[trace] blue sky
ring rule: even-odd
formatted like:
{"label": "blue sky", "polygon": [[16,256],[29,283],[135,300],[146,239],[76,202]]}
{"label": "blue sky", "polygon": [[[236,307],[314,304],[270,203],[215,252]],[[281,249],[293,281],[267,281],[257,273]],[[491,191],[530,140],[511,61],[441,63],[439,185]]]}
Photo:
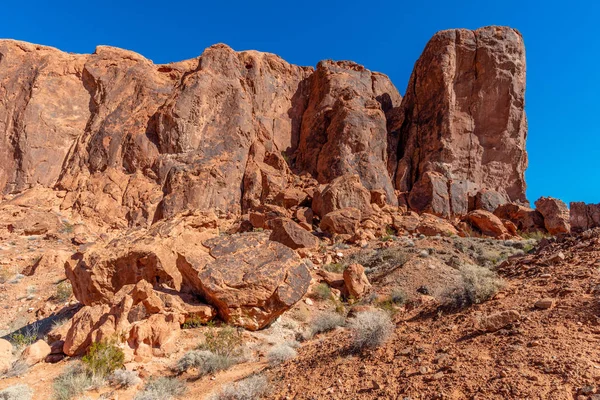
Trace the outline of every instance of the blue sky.
{"label": "blue sky", "polygon": [[10,1],[2,5],[0,36],[54,46],[66,51],[91,53],[99,43],[135,50],[159,64],[198,56],[208,45],[223,42],[238,50],[254,49],[276,53],[291,63],[314,66],[321,59],[350,59],[389,76],[403,94],[413,66],[429,38],[438,30],[463,27],[472,29],[487,25],[507,25],[519,29],[524,36],[527,54],[527,80],[526,109],[529,121],[528,149],[530,162],[527,172],[528,196],[532,202],[542,195],[558,197],[566,201],[600,202],[600,124],[597,120],[600,88],[600,42],[598,38],[598,25],[600,18],[600,2],[586,1],[460,1],[337,1],[307,2],[231,0],[223,2],[180,1],[51,1],[34,0],[26,2]]}

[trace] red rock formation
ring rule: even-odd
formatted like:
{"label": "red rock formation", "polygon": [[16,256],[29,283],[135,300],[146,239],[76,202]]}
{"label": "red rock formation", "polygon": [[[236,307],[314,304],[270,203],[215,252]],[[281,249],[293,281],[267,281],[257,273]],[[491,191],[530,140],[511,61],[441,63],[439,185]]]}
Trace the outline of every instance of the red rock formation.
{"label": "red rock formation", "polygon": [[558,199],[547,197],[541,197],[535,202],[536,210],[540,212],[544,219],[544,225],[547,231],[551,234],[566,233],[570,232],[570,221],[569,223],[570,215],[569,210],[564,202]]}
{"label": "red rock formation", "polygon": [[[89,217],[97,217],[113,227],[149,224],[188,209],[211,209],[223,214],[239,214],[264,205],[309,206],[316,184],[325,184],[344,176],[356,176],[364,189],[367,206],[374,192],[377,206],[398,204],[397,189],[413,209],[442,215],[465,214],[470,210],[469,199],[486,190],[489,195],[479,201],[488,209],[505,201],[525,201],[523,172],[527,162],[524,147],[526,125],[523,108],[525,69],[522,37],[510,28],[490,27],[475,31],[455,30],[436,33],[416,65],[404,100],[387,77],[350,62],[322,61],[316,69],[291,65],[275,55],[253,51],[237,52],[224,45],[212,45],[198,58],[159,66],[133,52],[100,45],[92,55],[71,55],[52,48],[8,40],[0,40],[0,193],[17,192],[37,184],[67,190],[62,207],[75,209]],[[363,210],[364,204],[344,204]]]}
{"label": "red rock formation", "polygon": [[598,227],[600,227],[600,204],[586,204],[582,202],[570,202],[570,223],[572,231],[582,231]]}
{"label": "red rock formation", "polygon": [[484,189],[497,191],[508,201],[526,202],[524,174],[527,163],[525,148],[527,126],[524,109],[525,71],[525,54],[522,36],[515,30],[504,27],[487,27],[473,31],[462,29],[438,32],[430,41],[415,66],[402,105],[402,111],[391,130],[397,135],[399,161],[395,175],[396,188],[408,194],[408,203],[414,210],[432,212],[438,215],[463,214],[468,211],[469,197]]}

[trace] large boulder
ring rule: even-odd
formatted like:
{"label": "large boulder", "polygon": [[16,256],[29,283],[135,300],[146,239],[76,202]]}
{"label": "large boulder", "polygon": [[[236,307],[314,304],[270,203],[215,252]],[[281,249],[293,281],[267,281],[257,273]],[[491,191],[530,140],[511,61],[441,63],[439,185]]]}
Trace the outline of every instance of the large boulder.
{"label": "large boulder", "polygon": [[344,234],[351,235],[357,232],[361,219],[361,210],[351,207],[344,208],[327,213],[322,219],[320,225],[320,229],[324,232],[331,234]]}
{"label": "large boulder", "polygon": [[402,102],[401,116],[392,122],[390,129],[400,144],[395,179],[396,189],[409,194],[409,204],[418,211],[424,211],[443,216],[450,214],[466,214],[468,199],[483,189],[496,191],[510,201],[526,202],[524,173],[527,163],[525,144],[527,125],[524,110],[525,76],[525,50],[521,33],[506,27],[491,26],[475,30],[457,29],[438,32],[429,42],[415,66]]}
{"label": "large boulder", "polygon": [[507,239],[511,237],[511,234],[502,221],[496,216],[488,211],[480,210],[476,210],[466,214],[465,220],[478,229],[484,235],[500,239]]}
{"label": "large boulder", "polygon": [[451,236],[459,234],[457,230],[451,223],[444,219],[428,213],[424,213],[421,217],[421,219],[416,229],[418,233],[420,233],[426,236],[435,236],[439,235],[444,236]]}
{"label": "large boulder", "polygon": [[355,299],[360,299],[366,292],[371,286],[371,285],[365,273],[364,267],[359,264],[355,263],[348,266],[343,272],[343,278],[345,286],[349,296],[353,297]]}
{"label": "large boulder", "polygon": [[507,203],[509,204],[504,204],[496,208],[494,214],[502,220],[506,220],[511,222],[516,226],[518,231],[523,232],[527,232],[544,231],[545,229],[543,216],[539,211],[517,204]]}
{"label": "large boulder", "polygon": [[294,251],[280,243],[268,240],[266,235],[253,233],[211,239],[204,242],[214,259],[201,270],[198,275],[202,293],[206,301],[217,308],[220,316],[226,322],[252,330],[261,329],[269,324],[303,297],[307,290],[311,279],[308,268]]}
{"label": "large boulder", "polygon": [[4,374],[8,370],[12,364],[13,360],[12,352],[13,348],[12,344],[8,341],[0,338],[0,374]]}
{"label": "large boulder", "polygon": [[600,204],[586,204],[582,202],[570,202],[570,223],[572,231],[582,231],[594,228],[600,226]]}
{"label": "large boulder", "polygon": [[272,230],[270,237],[270,240],[281,243],[293,249],[304,248],[312,249],[318,247],[320,240],[298,224],[290,219],[279,218],[270,221],[269,225]]}
{"label": "large boulder", "polygon": [[547,231],[551,234],[567,233],[570,232],[570,213],[565,203],[558,199],[547,197],[541,197],[535,202],[536,210],[542,214],[544,221],[544,225]]}
{"label": "large boulder", "polygon": [[28,365],[34,365],[44,360],[51,352],[51,347],[43,340],[39,340],[34,343],[26,347],[21,354],[20,359],[21,360]]}

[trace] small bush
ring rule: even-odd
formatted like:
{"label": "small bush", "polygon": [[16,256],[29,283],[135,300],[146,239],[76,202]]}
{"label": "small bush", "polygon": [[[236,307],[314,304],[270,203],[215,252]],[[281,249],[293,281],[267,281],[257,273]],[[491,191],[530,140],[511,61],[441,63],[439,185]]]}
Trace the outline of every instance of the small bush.
{"label": "small bush", "polygon": [[240,333],[237,329],[230,326],[226,326],[222,328],[211,327],[205,335],[205,342],[196,347],[197,350],[207,350],[217,355],[230,356],[234,357],[240,355],[240,347],[242,343],[242,338]]}
{"label": "small bush", "polygon": [[82,361],[86,369],[94,376],[105,377],[114,372],[115,370],[123,368],[124,360],[124,352],[112,341],[107,342],[97,342],[92,344],[87,353],[82,359]]}
{"label": "small bush", "polygon": [[344,264],[340,263],[332,263],[324,265],[323,269],[330,272],[337,273],[341,273],[343,272],[345,268]]}
{"label": "small bush", "polygon": [[39,338],[39,324],[36,322],[32,323],[32,324],[13,333],[9,337],[9,341],[11,341],[14,346],[19,349],[30,345],[36,342]]}
{"label": "small bush", "polygon": [[286,344],[281,344],[273,347],[267,354],[267,358],[271,366],[275,366],[280,364],[288,360],[295,358],[297,354],[296,350],[290,346]]}
{"label": "small bush", "polygon": [[394,325],[389,316],[386,312],[379,310],[374,311],[366,311],[358,313],[350,322],[350,328],[353,333],[353,347],[358,350],[368,348],[372,349],[383,345],[391,336],[394,329]]}
{"label": "small bush", "polygon": [[27,385],[23,384],[17,384],[12,386],[8,387],[0,392],[0,400],[31,400],[33,395],[33,391]]}
{"label": "small bush", "polygon": [[187,352],[176,364],[175,369],[177,372],[182,373],[192,368],[198,368],[200,375],[204,375],[228,369],[239,362],[239,358],[233,356],[229,354],[220,354],[214,353],[208,350],[193,350]]}
{"label": "small bush", "polygon": [[318,313],[312,320],[310,330],[313,335],[324,332],[327,332],[332,330],[339,326],[343,326],[345,323],[345,318],[341,315],[335,312],[327,311]]}
{"label": "small bush", "polygon": [[71,296],[73,293],[72,286],[70,282],[68,281],[61,281],[56,287],[56,292],[54,298],[57,302],[63,303],[67,301]]}
{"label": "small bush", "polygon": [[16,360],[12,365],[9,369],[9,370],[5,372],[4,376],[9,378],[11,377],[15,377],[22,376],[28,371],[29,367],[29,365],[25,362],[21,360]]}
{"label": "small bush", "polygon": [[129,371],[124,369],[120,369],[113,372],[108,378],[109,383],[114,386],[125,388],[136,386],[141,383],[141,379],[139,378],[139,374],[135,371]]}
{"label": "small bush", "polygon": [[220,392],[210,396],[208,400],[255,400],[260,398],[266,394],[268,389],[268,381],[263,375],[254,375],[237,382],[224,385]]}
{"label": "small bush", "polygon": [[408,297],[406,293],[403,289],[399,288],[393,288],[390,294],[390,299],[394,304],[398,305],[402,305],[406,303]]}
{"label": "small bush", "polygon": [[93,386],[94,381],[81,365],[69,366],[61,375],[56,378],[53,384],[53,400],[69,400],[82,397],[80,395]]}
{"label": "small bush", "polygon": [[311,297],[312,297],[317,300],[328,300],[332,298],[332,294],[331,289],[326,283],[320,283],[313,288],[311,292]]}
{"label": "small bush", "polygon": [[203,323],[200,317],[196,315],[193,315],[185,321],[183,325],[182,324],[182,329],[189,329],[201,327]]}
{"label": "small bush", "polygon": [[462,287],[447,292],[443,297],[443,302],[447,305],[458,307],[462,307],[474,304],[478,304],[488,300],[494,296],[498,291],[504,287],[504,281],[498,277],[496,273],[486,268],[469,264],[465,264],[458,268],[461,274],[464,283]]}
{"label": "small bush", "polygon": [[152,380],[145,385],[144,390],[135,395],[134,400],[170,400],[182,396],[187,390],[185,383],[174,378],[166,377],[159,377],[159,378]]}

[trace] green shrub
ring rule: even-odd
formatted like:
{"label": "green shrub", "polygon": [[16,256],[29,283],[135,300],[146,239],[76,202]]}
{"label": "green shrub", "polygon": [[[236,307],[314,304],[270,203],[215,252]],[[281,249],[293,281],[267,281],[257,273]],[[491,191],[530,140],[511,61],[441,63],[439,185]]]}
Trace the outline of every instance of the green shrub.
{"label": "green shrub", "polygon": [[317,300],[328,300],[332,298],[332,294],[331,289],[326,283],[320,283],[313,288],[311,292],[311,297],[312,297]]}
{"label": "green shrub", "polygon": [[337,273],[341,273],[344,271],[345,267],[345,265],[341,263],[332,263],[324,265],[323,269],[329,272]]}
{"label": "green shrub", "polygon": [[16,348],[20,349],[28,346],[36,342],[39,338],[39,323],[35,322],[25,328],[21,328],[20,330],[9,335],[9,339]]}
{"label": "green shrub", "polygon": [[109,341],[107,342],[97,342],[92,344],[87,353],[82,359],[82,361],[85,367],[93,376],[106,377],[115,371],[115,370],[123,368],[124,360],[124,353],[122,349],[118,347],[114,341]]}
{"label": "green shrub", "polygon": [[242,343],[242,339],[241,335],[237,329],[230,326],[226,326],[222,328],[211,327],[205,335],[205,341],[196,348],[198,350],[207,350],[217,355],[232,356],[238,356],[240,353],[240,347]]}

